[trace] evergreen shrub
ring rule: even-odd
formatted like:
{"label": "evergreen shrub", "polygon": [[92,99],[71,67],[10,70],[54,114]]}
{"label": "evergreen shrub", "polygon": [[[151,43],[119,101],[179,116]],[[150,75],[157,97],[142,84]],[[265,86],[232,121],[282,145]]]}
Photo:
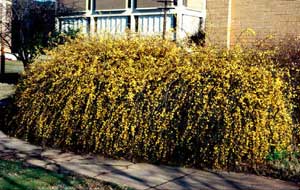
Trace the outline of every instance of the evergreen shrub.
{"label": "evergreen shrub", "polygon": [[282,73],[274,70],[271,58],[262,51],[248,51],[236,48],[231,51],[197,47],[187,48],[179,46],[173,42],[152,38],[124,38],[101,37],[92,39],[78,38],[47,52],[48,60],[37,60],[23,76],[16,93],[16,103],[18,107],[17,121],[19,134],[31,141],[41,142],[46,145],[57,146],[82,152],[93,152],[112,157],[142,160],[153,162],[221,168],[230,168],[245,163],[253,165],[265,162],[268,154],[272,151],[288,150],[292,136],[290,111],[287,101],[288,96],[284,92],[285,84],[282,78]]}

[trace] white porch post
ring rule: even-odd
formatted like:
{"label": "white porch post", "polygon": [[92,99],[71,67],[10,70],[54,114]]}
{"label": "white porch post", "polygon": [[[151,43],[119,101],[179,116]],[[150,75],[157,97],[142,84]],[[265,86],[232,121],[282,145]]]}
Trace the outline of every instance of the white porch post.
{"label": "white porch post", "polygon": [[182,32],[183,22],[183,13],[184,7],[183,0],[178,0],[177,3],[178,6],[176,8],[176,18],[177,22],[176,31],[176,39],[181,39],[184,34],[182,34],[183,30]]}
{"label": "white porch post", "polygon": [[228,11],[227,26],[227,35],[226,46],[229,50],[231,43],[231,32],[232,16],[232,0],[229,0],[228,3]]}
{"label": "white porch post", "polygon": [[135,10],[134,6],[135,8],[135,0],[131,0],[131,4],[130,13],[131,11],[130,18],[130,30],[133,32],[135,32],[137,22],[136,24],[135,20],[135,17],[133,13]]}
{"label": "white porch post", "polygon": [[87,31],[88,35],[92,35],[91,36],[95,34],[96,30],[96,24],[94,14],[94,9],[95,5],[94,7],[95,0],[86,0],[86,18],[89,19],[90,22],[87,24],[89,24],[88,29],[89,27],[89,31]]}

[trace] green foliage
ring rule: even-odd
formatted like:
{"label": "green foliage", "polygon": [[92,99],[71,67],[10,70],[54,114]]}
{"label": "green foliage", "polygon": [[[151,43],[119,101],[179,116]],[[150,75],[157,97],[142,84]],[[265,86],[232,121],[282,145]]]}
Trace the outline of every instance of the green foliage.
{"label": "green foliage", "polygon": [[275,151],[271,152],[270,153],[267,157],[267,159],[268,161],[281,160],[287,157],[287,151],[285,150],[279,151],[273,150]]}
{"label": "green foliage", "polygon": [[267,169],[264,170],[264,174],[278,178],[296,182],[300,182],[300,152],[296,152],[292,153],[287,151],[275,151],[268,156]]}
{"label": "green foliage", "polygon": [[153,162],[178,163],[183,165],[206,166],[217,168],[228,168],[245,163],[253,165],[265,162],[267,156],[271,150],[281,151],[289,148],[292,133],[288,102],[288,95],[284,94],[285,85],[282,74],[273,67],[269,54],[263,51],[251,51],[238,48],[228,51],[206,47],[189,49],[178,47],[175,43],[154,38],[100,38],[88,39],[78,38],[48,52],[49,60],[37,60],[26,73],[18,87],[16,97],[18,112],[16,119],[19,128],[17,130],[28,139],[54,146],[58,146],[79,151],[95,152],[114,157],[125,157],[131,159],[141,159]]}

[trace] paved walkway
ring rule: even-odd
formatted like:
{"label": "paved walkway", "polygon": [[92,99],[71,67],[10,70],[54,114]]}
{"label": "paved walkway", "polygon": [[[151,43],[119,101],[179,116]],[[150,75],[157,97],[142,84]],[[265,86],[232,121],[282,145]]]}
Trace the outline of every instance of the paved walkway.
{"label": "paved walkway", "polygon": [[13,158],[22,159],[26,164],[42,167],[51,170],[62,172],[76,173],[101,180],[115,183],[121,186],[126,186],[138,189],[149,190],[222,190],[299,190],[300,186],[295,184],[274,179],[252,175],[235,173],[205,171],[175,167],[159,166],[143,163],[134,163],[126,161],[113,160],[89,155],[84,156],[71,153],[66,153],[53,149],[43,149],[40,147],[31,145],[19,139],[8,137],[0,131],[0,157]]}

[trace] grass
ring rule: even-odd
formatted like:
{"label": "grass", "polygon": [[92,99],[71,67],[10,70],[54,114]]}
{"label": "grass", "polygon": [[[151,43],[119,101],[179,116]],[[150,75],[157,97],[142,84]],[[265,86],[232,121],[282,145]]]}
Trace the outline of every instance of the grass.
{"label": "grass", "polygon": [[24,70],[23,63],[21,61],[17,61],[7,60],[5,62],[5,73],[20,73]]}
{"label": "grass", "polygon": [[21,161],[1,160],[0,158],[0,186],[1,190],[87,190],[91,189],[104,190],[119,190],[123,189],[118,186],[106,183],[96,180],[82,177],[56,173],[40,168],[31,167],[25,166]]}

